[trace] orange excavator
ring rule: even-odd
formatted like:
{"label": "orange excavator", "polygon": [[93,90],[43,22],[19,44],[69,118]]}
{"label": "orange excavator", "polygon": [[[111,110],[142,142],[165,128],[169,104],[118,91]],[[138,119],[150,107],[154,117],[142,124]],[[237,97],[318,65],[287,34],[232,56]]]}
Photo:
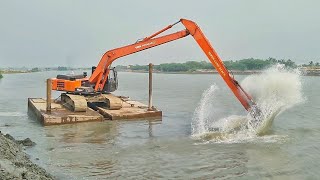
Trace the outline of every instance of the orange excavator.
{"label": "orange excavator", "polygon": [[[69,107],[75,111],[82,111],[86,106],[82,105],[86,102],[91,103],[98,100],[93,100],[88,97],[109,93],[115,91],[118,85],[117,73],[114,68],[111,68],[111,64],[117,59],[125,56],[157,46],[191,35],[201,48],[217,71],[237,98],[245,109],[255,116],[259,111],[252,99],[244,90],[236,80],[232,77],[220,58],[196,23],[186,19],[180,19],[178,22],[174,23],[155,33],[132,44],[107,51],[102,57],[97,67],[92,67],[92,74],[89,79],[86,73],[79,75],[59,75],[55,78],[52,79],[53,86],[53,90],[63,91],[67,92],[62,94],[61,98]],[[158,35],[171,28],[178,23],[182,23],[185,27],[185,29],[174,33],[158,37]],[[112,100],[108,99],[108,103],[111,109],[113,105]],[[104,101],[100,99],[99,101]]]}

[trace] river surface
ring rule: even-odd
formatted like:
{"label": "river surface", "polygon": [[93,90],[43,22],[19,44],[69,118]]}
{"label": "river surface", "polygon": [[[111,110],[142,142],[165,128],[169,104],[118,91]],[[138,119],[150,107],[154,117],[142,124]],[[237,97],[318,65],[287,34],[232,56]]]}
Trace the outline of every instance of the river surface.
{"label": "river surface", "polygon": [[[4,75],[0,82],[0,130],[4,133],[9,133],[19,139],[29,137],[38,144],[25,150],[31,155],[32,160],[45,168],[52,174],[60,179],[215,179],[227,179],[231,178],[246,179],[317,179],[320,175],[320,88],[319,77],[302,77],[302,91],[305,101],[286,110],[276,117],[270,131],[265,135],[248,140],[226,141],[209,141],[192,138],[192,122],[204,91],[213,84],[220,89],[212,101],[218,102],[212,108],[213,112],[218,112],[221,117],[233,115],[246,115],[245,111],[218,75],[206,74],[193,75],[183,74],[154,74],[154,105],[163,111],[163,122],[136,121],[113,121],[85,123],[44,127],[35,119],[27,115],[27,97],[45,97],[45,79],[51,77],[55,77],[59,72],[39,72],[37,73],[15,74]],[[119,72],[119,89],[115,94],[129,96],[133,99],[146,103],[148,99],[148,75],[143,73],[131,73]],[[246,77],[239,75],[235,77],[240,81]],[[54,96],[59,96],[55,91]]]}

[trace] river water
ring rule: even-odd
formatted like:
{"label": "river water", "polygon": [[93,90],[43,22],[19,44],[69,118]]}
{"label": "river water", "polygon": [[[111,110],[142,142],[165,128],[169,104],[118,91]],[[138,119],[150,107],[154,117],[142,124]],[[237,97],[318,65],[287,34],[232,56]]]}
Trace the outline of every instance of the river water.
{"label": "river water", "polygon": [[[43,127],[38,121],[27,114],[27,97],[45,97],[45,79],[51,77],[55,77],[59,72],[38,72],[33,73],[5,75],[0,81],[0,130],[4,133],[9,133],[19,139],[29,137],[38,144],[25,150],[31,155],[32,160],[45,168],[52,174],[60,179],[214,179],[226,179],[230,178],[249,179],[316,179],[320,174],[320,123],[319,119],[320,111],[319,77],[301,77],[303,101],[281,112],[275,119],[270,131],[263,135],[250,138],[201,139],[193,137],[193,131],[201,115],[213,114],[214,118],[220,119],[225,117],[240,116],[245,116],[246,112],[218,75],[206,74],[197,75],[179,74],[154,74],[154,105],[163,111],[163,122],[135,121],[114,122],[110,121]],[[124,95],[146,103],[148,95],[148,75],[143,73],[130,73],[120,72],[118,76],[120,80],[117,95]],[[204,92],[208,93],[213,86],[215,96],[206,96],[214,102],[208,99],[203,102]],[[235,75],[237,80],[242,81],[246,76]],[[199,113],[203,107],[207,110]],[[55,91],[54,96],[59,96]]]}

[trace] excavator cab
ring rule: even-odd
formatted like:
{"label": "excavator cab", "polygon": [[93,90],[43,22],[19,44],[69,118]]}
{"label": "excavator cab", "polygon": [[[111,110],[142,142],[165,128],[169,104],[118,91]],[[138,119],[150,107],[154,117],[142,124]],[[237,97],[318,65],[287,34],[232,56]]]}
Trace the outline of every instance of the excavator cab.
{"label": "excavator cab", "polygon": [[[118,83],[117,72],[114,66],[113,68],[109,68],[109,72],[108,75],[107,80],[102,91],[102,93],[107,93],[105,94],[110,93],[116,91],[118,87]],[[92,75],[96,69],[96,66],[92,66]]]}
{"label": "excavator cab", "polygon": [[114,67],[110,69],[109,68],[109,72],[107,81],[103,89],[103,93],[108,93],[116,91],[118,87],[118,83],[117,72],[115,69],[115,67]]}

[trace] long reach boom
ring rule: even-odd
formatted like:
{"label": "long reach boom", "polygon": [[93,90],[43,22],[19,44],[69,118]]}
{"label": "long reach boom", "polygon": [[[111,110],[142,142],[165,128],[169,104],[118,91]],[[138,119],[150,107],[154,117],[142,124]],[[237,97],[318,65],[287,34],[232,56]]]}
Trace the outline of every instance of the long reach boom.
{"label": "long reach boom", "polygon": [[[168,26],[152,35],[141,40],[133,44],[115,49],[107,51],[102,57],[98,65],[93,73],[89,79],[90,84],[94,84],[94,90],[97,92],[101,92],[106,84],[107,80],[110,70],[110,66],[112,62],[121,57],[125,56],[141,51],[163,44],[185,37],[191,34],[195,40],[201,48],[217,71],[240,102],[247,111],[249,111],[256,108],[255,104],[252,99],[232,76],[230,76],[229,72],[223,63],[221,59],[213,48],[210,43],[196,23],[192,21],[185,19],[180,19],[179,21],[173,24]],[[180,22],[184,25],[186,29],[181,31],[166,35],[158,37],[157,36]]]}

